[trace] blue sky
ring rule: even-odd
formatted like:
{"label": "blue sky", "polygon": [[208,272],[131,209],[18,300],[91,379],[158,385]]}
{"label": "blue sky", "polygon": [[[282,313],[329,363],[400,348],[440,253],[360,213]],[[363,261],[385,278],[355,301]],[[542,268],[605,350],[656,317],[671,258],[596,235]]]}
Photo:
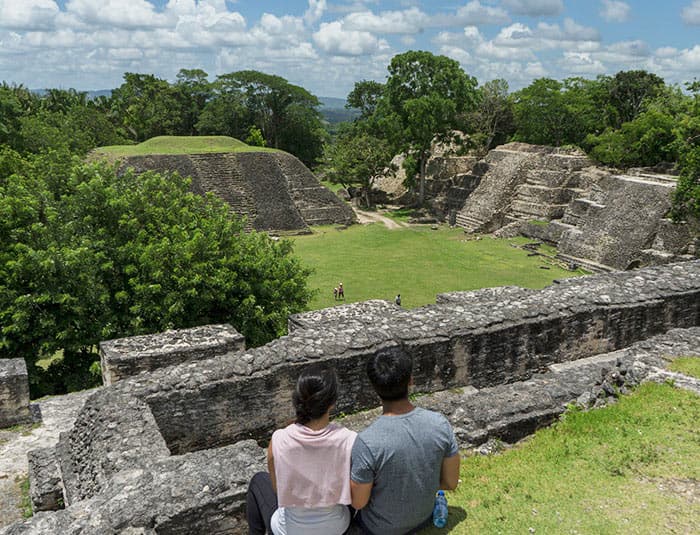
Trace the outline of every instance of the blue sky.
{"label": "blue sky", "polygon": [[282,76],[320,96],[345,97],[356,81],[364,79],[384,80],[391,56],[414,48],[451,56],[482,83],[495,78],[505,78],[515,90],[542,76],[560,79],[573,76],[593,77],[631,69],[646,69],[664,77],[671,84],[700,78],[700,0],[254,0],[0,0],[0,80],[32,87],[73,87],[80,90],[113,88],[120,84],[124,72],[152,73],[171,82],[180,68],[202,68],[214,79],[216,75],[243,69],[254,69]]}

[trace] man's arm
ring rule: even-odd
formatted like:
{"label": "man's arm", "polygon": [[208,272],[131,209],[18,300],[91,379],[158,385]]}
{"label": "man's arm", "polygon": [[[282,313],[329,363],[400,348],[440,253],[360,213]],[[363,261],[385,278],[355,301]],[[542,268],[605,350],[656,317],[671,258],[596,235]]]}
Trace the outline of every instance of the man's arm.
{"label": "man's arm", "polygon": [[440,480],[440,488],[446,490],[454,490],[458,486],[459,480],[460,454],[458,453],[454,455],[443,459],[441,467]]}
{"label": "man's arm", "polygon": [[358,510],[364,508],[369,501],[373,484],[372,482],[368,483],[357,483],[351,480],[350,482],[351,490],[351,504],[354,509]]}

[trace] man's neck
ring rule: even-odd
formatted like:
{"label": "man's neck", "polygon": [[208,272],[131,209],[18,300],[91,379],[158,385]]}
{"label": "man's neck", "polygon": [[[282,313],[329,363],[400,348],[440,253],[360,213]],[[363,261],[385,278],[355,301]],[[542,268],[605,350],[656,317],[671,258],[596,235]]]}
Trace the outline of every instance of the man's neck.
{"label": "man's neck", "polygon": [[382,402],[383,412],[382,414],[386,416],[393,416],[405,414],[411,412],[415,408],[408,398],[404,398],[399,400],[390,400],[392,401],[384,400]]}

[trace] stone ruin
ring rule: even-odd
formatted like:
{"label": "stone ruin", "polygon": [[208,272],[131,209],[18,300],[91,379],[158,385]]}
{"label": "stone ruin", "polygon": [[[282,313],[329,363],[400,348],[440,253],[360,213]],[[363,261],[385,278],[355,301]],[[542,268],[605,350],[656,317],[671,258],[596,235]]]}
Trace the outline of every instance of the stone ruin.
{"label": "stone ruin", "polygon": [[[384,301],[369,301],[291,316],[289,334],[264,346],[243,351],[237,347],[118,380],[90,395],[71,430],[62,434],[56,447],[30,452],[31,495],[36,509],[51,509],[0,530],[1,535],[36,534],[132,534],[245,533],[244,507],[247,482],[254,472],[264,468],[264,451],[257,442],[267,440],[272,430],[292,418],[291,393],[300,371],[321,361],[336,367],[342,387],[337,405],[339,412],[352,413],[379,405],[363,371],[368,357],[381,352],[405,352],[413,358],[415,389],[428,395],[418,398],[417,403],[447,413],[462,448],[477,446],[494,437],[513,442],[555,419],[569,402],[585,396],[614,367],[619,375],[639,378],[657,373],[654,368],[670,355],[700,355],[700,260],[563,280],[541,290],[507,287],[438,295],[436,304],[408,310]],[[154,344],[140,338],[136,343],[102,344],[105,353],[117,347],[137,359],[139,343],[149,352]],[[213,346],[201,332],[192,345]],[[177,331],[162,336],[177,346]],[[209,332],[215,339],[221,328]]]}
{"label": "stone ruin", "polygon": [[[671,205],[671,194],[676,184],[676,176],[643,169],[630,169],[625,174],[597,166],[579,150],[532,145],[524,143],[509,143],[491,150],[483,160],[468,156],[456,156],[437,151],[428,162],[426,188],[433,212],[471,233],[495,233],[500,236],[525,235],[556,246],[562,261],[579,265],[593,272],[620,270],[692,259],[700,255],[700,228],[697,222],[676,225],[667,218]],[[377,182],[377,187],[388,188],[389,201],[412,202],[402,183],[405,174],[388,175]]]}
{"label": "stone ruin", "polygon": [[20,424],[32,422],[32,416],[30,410],[30,404],[28,374],[25,360],[20,358],[0,359],[0,429]]}
{"label": "stone ruin", "polygon": [[228,204],[232,211],[247,218],[247,228],[262,231],[282,231],[309,232],[308,225],[340,224],[344,225],[351,224],[355,217],[352,209],[329,190],[322,186],[307,167],[293,155],[281,152],[208,153],[201,154],[132,156],[123,159],[121,169],[132,167],[139,173],[151,170],[162,172],[177,171],[180,175],[192,177],[192,190],[197,193],[213,192]]}

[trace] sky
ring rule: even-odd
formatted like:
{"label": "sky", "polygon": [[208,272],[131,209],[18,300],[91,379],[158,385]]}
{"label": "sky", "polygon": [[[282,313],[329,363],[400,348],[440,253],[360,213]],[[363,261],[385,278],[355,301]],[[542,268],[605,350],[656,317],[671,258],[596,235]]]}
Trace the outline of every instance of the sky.
{"label": "sky", "polygon": [[558,79],[576,76],[590,78],[623,70],[644,69],[662,76],[667,82],[680,84],[700,77],[700,0],[227,0],[0,0],[0,80],[33,88],[112,89],[122,84],[124,72],[150,73],[172,82],[181,68],[205,70],[212,81],[218,75],[248,68],[279,75],[319,96],[345,98],[358,80],[384,81],[391,57],[408,50],[426,50],[453,58],[481,83],[500,77],[508,81],[511,90],[516,90],[543,76]]}

